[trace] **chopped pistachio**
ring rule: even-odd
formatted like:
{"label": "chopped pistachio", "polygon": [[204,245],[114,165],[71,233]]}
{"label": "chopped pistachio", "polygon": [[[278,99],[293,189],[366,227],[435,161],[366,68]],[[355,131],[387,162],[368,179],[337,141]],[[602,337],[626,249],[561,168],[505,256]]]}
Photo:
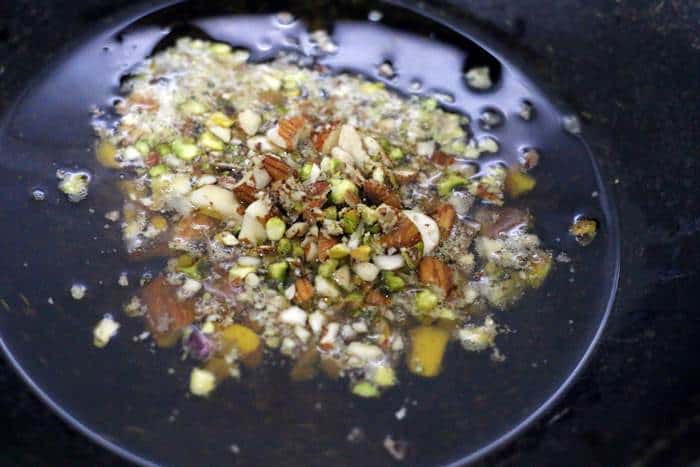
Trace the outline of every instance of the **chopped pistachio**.
{"label": "chopped pistachio", "polygon": [[351,181],[347,179],[330,179],[331,187],[331,192],[330,196],[333,203],[337,205],[344,204],[346,201],[346,196],[350,193],[358,194],[358,190],[357,186]]}
{"label": "chopped pistachio", "polygon": [[352,393],[357,396],[365,398],[374,398],[379,397],[380,393],[378,389],[375,385],[368,381],[362,381],[355,384],[352,389]]}
{"label": "chopped pistachio", "polygon": [[402,150],[397,147],[395,147],[390,150],[389,155],[390,159],[394,160],[395,161],[399,161],[403,159],[404,158],[404,154]]}
{"label": "chopped pistachio", "polygon": [[216,151],[223,151],[225,147],[225,143],[210,132],[210,131],[206,131],[201,134],[199,141],[199,144],[211,150]]}
{"label": "chopped pistachio", "polygon": [[329,206],[323,210],[325,218],[331,220],[336,220],[337,218],[337,210],[336,206]]}
{"label": "chopped pistachio", "polygon": [[321,171],[330,174],[334,174],[341,168],[342,162],[337,159],[332,159],[328,157],[324,157],[321,161],[320,167]]}
{"label": "chopped pistachio", "polygon": [[438,296],[430,290],[424,289],[417,293],[415,299],[415,303],[418,311],[424,312],[428,312],[434,309],[437,305],[439,301]]}
{"label": "chopped pistachio", "polygon": [[361,262],[365,262],[369,260],[372,250],[370,246],[366,245],[361,245],[350,252],[351,257],[356,260]]}
{"label": "chopped pistachio", "polygon": [[302,246],[301,245],[300,241],[296,240],[292,240],[292,252],[293,256],[298,257],[303,257],[304,255],[304,250]]}
{"label": "chopped pistachio", "polygon": [[194,144],[185,142],[177,138],[172,144],[172,149],[176,156],[181,159],[187,161],[191,161],[199,155],[199,151],[198,147]]}
{"label": "chopped pistachio", "polygon": [[437,109],[438,103],[436,99],[431,98],[427,98],[422,101],[421,104],[422,109],[426,111],[433,111]]}
{"label": "chopped pistachio", "polygon": [[180,110],[188,114],[197,115],[204,114],[207,110],[206,106],[201,103],[197,101],[189,100],[180,105]]}
{"label": "chopped pistachio", "polygon": [[349,255],[350,251],[348,247],[344,243],[340,243],[335,245],[329,249],[328,254],[332,259],[341,259]]}
{"label": "chopped pistachio", "polygon": [[305,181],[309,179],[311,175],[313,168],[313,164],[311,163],[304,163],[299,172],[300,180]]}
{"label": "chopped pistachio", "polygon": [[292,251],[292,243],[289,239],[285,238],[280,238],[277,244],[277,251],[278,255],[282,256],[286,256],[290,254]]}
{"label": "chopped pistachio", "polygon": [[324,277],[330,277],[336,269],[338,265],[338,260],[330,258],[318,266],[318,274]]}
{"label": "chopped pistachio", "polygon": [[234,121],[226,115],[221,112],[216,112],[211,114],[207,121],[207,125],[208,127],[212,126],[216,126],[225,128],[229,128],[234,125]]}
{"label": "chopped pistachio", "polygon": [[375,370],[373,377],[373,381],[377,386],[382,387],[386,387],[393,386],[396,382],[396,376],[393,368],[387,365],[379,365]]}
{"label": "chopped pistachio", "polygon": [[359,292],[352,292],[347,295],[344,300],[345,305],[351,310],[354,311],[361,309],[364,299],[364,295]]}
{"label": "chopped pistachio", "polygon": [[229,54],[233,51],[230,45],[225,43],[214,43],[210,45],[210,49],[214,54],[219,55],[224,55]]}
{"label": "chopped pistachio", "polygon": [[438,184],[438,193],[443,197],[447,197],[451,194],[453,190],[459,187],[465,186],[470,182],[465,178],[456,174],[449,174],[441,180]]}
{"label": "chopped pistachio", "polygon": [[404,280],[400,276],[395,273],[391,271],[383,271],[383,281],[386,288],[391,292],[397,292],[403,290],[406,284]]}
{"label": "chopped pistachio", "polygon": [[156,151],[162,156],[166,156],[170,154],[173,154],[173,149],[170,144],[165,143],[161,143],[156,146]]}
{"label": "chopped pistachio", "polygon": [[265,226],[267,235],[270,240],[277,241],[282,239],[284,235],[286,230],[286,226],[284,222],[281,218],[277,217],[272,217],[267,221]]}
{"label": "chopped pistachio", "polygon": [[198,265],[196,263],[185,266],[178,266],[177,270],[189,276],[190,277],[197,279],[201,278],[201,276],[198,269]]}
{"label": "chopped pistachio", "polygon": [[288,268],[288,264],[285,260],[268,265],[268,274],[271,279],[278,281],[283,281],[286,277]]}
{"label": "chopped pistachio", "polygon": [[378,215],[376,209],[369,207],[365,205],[359,205],[358,208],[359,212],[360,212],[363,223],[367,225],[372,225],[376,223],[378,219]]}
{"label": "chopped pistachio", "polygon": [[348,210],[341,216],[340,222],[341,226],[346,234],[352,234],[357,228],[359,224],[360,218],[356,210]]}
{"label": "chopped pistachio", "polygon": [[169,170],[167,166],[163,164],[159,164],[154,166],[149,169],[149,175],[154,178],[158,177],[168,172],[169,172]]}
{"label": "chopped pistachio", "polygon": [[144,156],[148,155],[148,154],[150,150],[149,146],[147,142],[143,140],[141,140],[136,143],[135,144],[134,146],[141,155]]}

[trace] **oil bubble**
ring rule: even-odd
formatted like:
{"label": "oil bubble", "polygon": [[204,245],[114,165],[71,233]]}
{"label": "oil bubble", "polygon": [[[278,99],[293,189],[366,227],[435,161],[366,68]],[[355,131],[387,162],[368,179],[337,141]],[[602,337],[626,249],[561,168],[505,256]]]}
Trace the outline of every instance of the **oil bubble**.
{"label": "oil bubble", "polygon": [[504,117],[502,113],[497,109],[493,108],[485,108],[479,116],[478,122],[480,127],[485,130],[490,130],[494,128],[498,127],[502,125],[504,121]]}
{"label": "oil bubble", "polygon": [[32,198],[36,201],[41,201],[45,200],[46,196],[46,194],[44,190],[37,188],[33,190],[32,190],[31,194]]}
{"label": "oil bubble", "polygon": [[368,20],[374,22],[380,22],[383,17],[383,13],[377,10],[371,10],[368,15]]}
{"label": "oil bubble", "polygon": [[296,20],[293,14],[287,11],[283,11],[278,13],[275,17],[275,20],[278,26],[289,26],[293,24]]}
{"label": "oil bubble", "polygon": [[567,115],[562,119],[563,126],[566,131],[572,134],[577,135],[581,133],[581,123],[579,118],[575,115]]}

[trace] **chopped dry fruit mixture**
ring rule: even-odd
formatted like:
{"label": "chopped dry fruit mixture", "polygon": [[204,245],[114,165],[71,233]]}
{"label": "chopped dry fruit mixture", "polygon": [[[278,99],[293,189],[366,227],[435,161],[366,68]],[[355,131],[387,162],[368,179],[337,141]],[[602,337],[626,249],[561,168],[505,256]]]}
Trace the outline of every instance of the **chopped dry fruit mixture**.
{"label": "chopped dry fruit mixture", "polygon": [[[526,195],[536,184],[525,168],[475,163],[481,153],[498,151],[498,144],[490,138],[478,141],[470,137],[467,117],[442,110],[434,99],[401,96],[380,84],[354,75],[332,73],[321,67],[303,68],[289,55],[261,65],[249,62],[247,53],[223,44],[185,38],[143,63],[126,83],[116,127],[97,120],[99,162],[131,175],[119,183],[125,199],[120,217],[126,249],[134,258],[169,257],[166,269],[141,289],[124,310],[131,316],[143,316],[151,336],[163,347],[182,343],[196,364],[191,376],[191,392],[205,397],[225,378],[238,378],[278,353],[292,360],[291,379],[306,380],[321,372],[332,378],[346,377],[353,395],[374,398],[398,382],[398,368],[404,364],[415,375],[432,378],[440,373],[446,349],[455,340],[469,352],[492,348],[499,329],[492,315],[513,305],[528,289],[540,287],[550,270],[552,258],[531,230],[533,218],[525,211],[503,206],[510,199]],[[478,88],[486,87],[489,77],[474,69],[469,81]],[[103,323],[95,338],[104,344],[117,327]]]}

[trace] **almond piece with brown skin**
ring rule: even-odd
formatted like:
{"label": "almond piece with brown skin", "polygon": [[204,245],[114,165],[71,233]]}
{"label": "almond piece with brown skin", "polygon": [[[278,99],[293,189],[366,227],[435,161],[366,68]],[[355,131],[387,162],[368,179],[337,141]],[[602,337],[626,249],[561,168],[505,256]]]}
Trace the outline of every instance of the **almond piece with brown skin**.
{"label": "almond piece with brown skin", "polygon": [[263,160],[262,164],[264,168],[269,174],[273,181],[285,180],[287,178],[291,176],[295,173],[294,169],[280,159],[274,156],[270,155],[266,155]]}
{"label": "almond piece with brown skin", "polygon": [[329,154],[333,147],[337,146],[340,133],[340,126],[336,124],[328,124],[318,131],[312,136],[312,141],[316,150],[322,154]]}
{"label": "almond piece with brown skin", "polygon": [[398,183],[403,184],[410,183],[416,181],[418,177],[418,172],[414,170],[395,170],[394,175]]}
{"label": "almond piece with brown skin", "polygon": [[[275,131],[277,135],[285,145],[282,146],[289,150],[295,150],[300,140],[308,136],[309,130],[309,126],[307,120],[302,116],[295,116],[289,118],[281,119],[278,123],[277,127],[272,130],[273,134]],[[280,141],[273,137],[272,136],[271,141],[277,145]]]}
{"label": "almond piece with brown skin", "polygon": [[323,235],[318,237],[318,259],[321,261],[325,261],[328,257],[328,250],[339,242],[334,238]]}
{"label": "almond piece with brown skin", "polygon": [[299,304],[304,303],[311,299],[314,294],[314,288],[311,282],[304,278],[298,278],[295,282],[295,290],[294,301]]}
{"label": "almond piece with brown skin", "polygon": [[370,202],[375,205],[379,205],[383,203],[398,209],[402,209],[400,197],[387,186],[374,180],[366,180],[363,185],[363,190],[365,195]]}
{"label": "almond piece with brown skin", "polygon": [[243,205],[246,206],[257,200],[256,199],[256,189],[254,185],[250,182],[244,182],[234,186],[232,190],[238,202]]}
{"label": "almond piece with brown skin", "polygon": [[369,306],[380,306],[387,305],[391,303],[391,299],[377,289],[373,289],[369,291],[365,297],[364,303]]}
{"label": "almond piece with brown skin", "polygon": [[455,160],[455,157],[438,150],[433,153],[430,159],[434,164],[439,166],[446,167],[453,164]]}
{"label": "almond piece with brown skin", "polygon": [[446,264],[434,257],[424,257],[420,262],[418,266],[418,276],[421,283],[428,285],[434,285],[444,290],[445,296],[449,295],[453,285],[452,282],[452,271]]}
{"label": "almond piece with brown skin", "polygon": [[433,214],[433,218],[436,220],[440,231],[441,238],[444,239],[448,237],[456,219],[456,210],[450,203],[442,203],[437,208]]}
{"label": "almond piece with brown skin", "polygon": [[399,248],[404,247],[410,247],[421,241],[421,235],[413,222],[409,219],[405,215],[401,214],[395,227],[386,234],[382,236],[380,240],[383,245],[387,247]]}
{"label": "almond piece with brown skin", "polygon": [[330,190],[331,186],[329,182],[325,181],[317,181],[309,186],[308,190],[308,194],[312,197],[325,197]]}

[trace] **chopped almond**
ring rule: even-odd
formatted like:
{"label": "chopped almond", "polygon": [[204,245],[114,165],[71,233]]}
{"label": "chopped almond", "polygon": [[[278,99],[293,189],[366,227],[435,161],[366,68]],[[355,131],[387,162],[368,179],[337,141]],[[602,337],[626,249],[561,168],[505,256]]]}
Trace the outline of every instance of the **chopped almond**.
{"label": "chopped almond", "polygon": [[433,216],[437,223],[440,230],[441,238],[443,239],[447,238],[455,222],[456,216],[456,210],[450,203],[443,203],[438,206],[433,215]]}
{"label": "chopped almond", "polygon": [[363,186],[364,194],[371,203],[375,205],[379,205],[383,203],[398,209],[402,209],[400,197],[385,185],[374,180],[366,180]]}
{"label": "chopped almond", "polygon": [[381,238],[381,242],[384,246],[396,248],[406,247],[410,247],[420,242],[422,238],[420,233],[413,222],[409,218],[402,214],[401,214],[395,227]]}
{"label": "chopped almond", "polygon": [[314,288],[311,282],[304,278],[298,278],[295,282],[295,292],[294,301],[297,303],[305,303],[313,297],[314,293]]}
{"label": "chopped almond", "polygon": [[264,168],[269,174],[273,181],[284,180],[295,173],[294,169],[280,159],[272,155],[268,155],[263,159],[262,164]]}
{"label": "chopped almond", "polygon": [[424,257],[419,264],[418,271],[419,280],[424,284],[429,284],[434,285],[442,289],[447,297],[452,288],[452,271],[446,264],[434,257]]}
{"label": "chopped almond", "polygon": [[174,286],[170,285],[162,276],[155,279],[142,290],[142,299],[147,308],[146,317],[147,324],[151,333],[157,338],[176,332],[188,325],[191,324],[194,318],[194,309],[193,305],[190,301],[180,302],[176,299],[177,294]]}

